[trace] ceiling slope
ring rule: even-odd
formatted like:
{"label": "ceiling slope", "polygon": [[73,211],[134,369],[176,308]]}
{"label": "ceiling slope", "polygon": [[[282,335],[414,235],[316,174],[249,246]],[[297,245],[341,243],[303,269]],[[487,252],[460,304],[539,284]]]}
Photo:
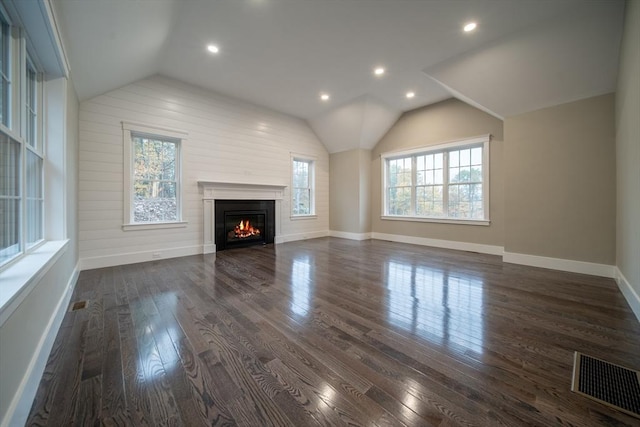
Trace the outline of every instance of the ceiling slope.
{"label": "ceiling slope", "polygon": [[92,0],[56,0],[56,5],[65,41],[67,49],[74,86],[80,99],[84,100],[158,73],[166,43],[170,35],[178,5],[174,1],[164,0],[145,1],[115,0],[102,1]]}
{"label": "ceiling slope", "polygon": [[594,2],[587,7],[576,8],[569,13],[548,22],[516,33],[492,43],[425,69],[425,73],[457,97],[498,117],[503,118],[546,107],[611,92],[615,90],[622,27],[620,23],[623,17],[624,3],[609,3]]}
{"label": "ceiling slope", "polygon": [[[75,88],[81,101],[158,73],[197,86],[308,120],[330,152],[374,146],[399,114],[455,96],[500,118],[614,90],[625,0],[352,0],[330,1],[269,0],[53,0],[60,19]],[[468,21],[476,21],[479,27],[471,34],[460,29]],[[206,44],[216,43],[221,51],[215,56],[206,52]],[[384,66],[387,72],[381,77],[372,74],[375,66]],[[318,99],[322,91],[331,94],[328,103]],[[404,96],[409,90],[416,94],[410,99]]]}
{"label": "ceiling slope", "polygon": [[387,106],[382,102],[370,96],[363,96],[354,101],[334,109],[316,118],[307,120],[311,127],[330,153],[345,151],[358,148],[372,149],[397,120],[402,112]]}

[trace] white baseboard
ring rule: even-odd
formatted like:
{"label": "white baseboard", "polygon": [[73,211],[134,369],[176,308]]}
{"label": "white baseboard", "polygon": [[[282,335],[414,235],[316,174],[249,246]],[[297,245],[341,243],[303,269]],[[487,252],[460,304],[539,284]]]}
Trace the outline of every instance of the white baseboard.
{"label": "white baseboard", "polygon": [[204,254],[208,254],[215,253],[216,251],[216,247],[215,243],[211,243],[213,244],[204,244],[203,247],[202,253]]}
{"label": "white baseboard", "polygon": [[91,269],[130,264],[186,256],[201,254],[203,253],[203,245],[194,246],[158,249],[154,250],[119,254],[85,258],[80,258],[80,263],[81,271]]}
{"label": "white baseboard", "polygon": [[373,231],[372,236],[373,239],[382,240],[426,246],[474,252],[501,256],[505,250],[502,246],[498,246],[482,244],[435,239],[413,236],[398,235],[374,232]]}
{"label": "white baseboard", "polygon": [[516,253],[505,252],[503,256],[503,262],[557,270],[598,276],[602,277],[615,278],[614,266],[610,265],[563,259]]}
{"label": "white baseboard", "polygon": [[280,235],[275,237],[275,244],[279,244],[288,242],[311,239],[329,236],[329,230],[323,231],[309,232],[294,234],[284,235]]}
{"label": "white baseboard", "polygon": [[14,396],[3,422],[2,427],[25,425],[28,417],[50,353],[61,324],[69,306],[70,300],[76,285],[80,270],[78,265],[76,265],[67,283],[66,288],[55,309],[54,313],[45,329],[37,348],[30,362],[24,377]]}
{"label": "white baseboard", "polygon": [[356,233],[330,230],[328,234],[332,237],[336,237],[359,241],[368,240],[372,238],[372,232],[362,233]]}
{"label": "white baseboard", "polygon": [[615,279],[620,290],[630,306],[639,322],[640,320],[640,296],[631,285],[630,283],[619,269],[618,267],[615,267]]}

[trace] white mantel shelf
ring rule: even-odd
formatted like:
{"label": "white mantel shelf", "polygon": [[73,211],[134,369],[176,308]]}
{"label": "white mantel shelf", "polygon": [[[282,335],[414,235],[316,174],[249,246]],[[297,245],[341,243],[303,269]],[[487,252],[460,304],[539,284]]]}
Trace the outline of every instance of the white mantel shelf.
{"label": "white mantel shelf", "polygon": [[208,181],[201,180],[197,183],[204,189],[203,200],[231,200],[235,199],[240,200],[282,200],[284,197],[284,191],[287,185],[267,184],[244,183],[234,182]]}
{"label": "white mantel shelf", "polygon": [[281,232],[281,202],[284,198],[284,192],[288,185],[229,182],[199,180],[198,185],[203,188],[203,218],[204,222],[203,227],[204,232],[203,247],[203,253],[216,253],[215,236],[215,200],[275,200],[275,205],[276,225],[275,242],[278,243],[278,236]]}

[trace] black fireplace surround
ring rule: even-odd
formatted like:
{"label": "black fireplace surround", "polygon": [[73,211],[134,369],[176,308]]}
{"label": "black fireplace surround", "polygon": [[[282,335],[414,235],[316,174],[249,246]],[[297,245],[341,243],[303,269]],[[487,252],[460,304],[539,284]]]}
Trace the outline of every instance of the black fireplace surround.
{"label": "black fireplace surround", "polygon": [[273,243],[275,234],[275,201],[271,200],[215,200],[215,235],[216,251],[240,247]]}

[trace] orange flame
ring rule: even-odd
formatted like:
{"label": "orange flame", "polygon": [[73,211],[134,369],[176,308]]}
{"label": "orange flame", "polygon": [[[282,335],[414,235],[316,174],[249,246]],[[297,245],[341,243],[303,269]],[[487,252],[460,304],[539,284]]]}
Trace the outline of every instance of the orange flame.
{"label": "orange flame", "polygon": [[245,238],[253,236],[257,236],[260,235],[260,231],[258,228],[254,228],[250,223],[249,220],[242,220],[239,224],[234,227],[234,233],[236,238]]}

